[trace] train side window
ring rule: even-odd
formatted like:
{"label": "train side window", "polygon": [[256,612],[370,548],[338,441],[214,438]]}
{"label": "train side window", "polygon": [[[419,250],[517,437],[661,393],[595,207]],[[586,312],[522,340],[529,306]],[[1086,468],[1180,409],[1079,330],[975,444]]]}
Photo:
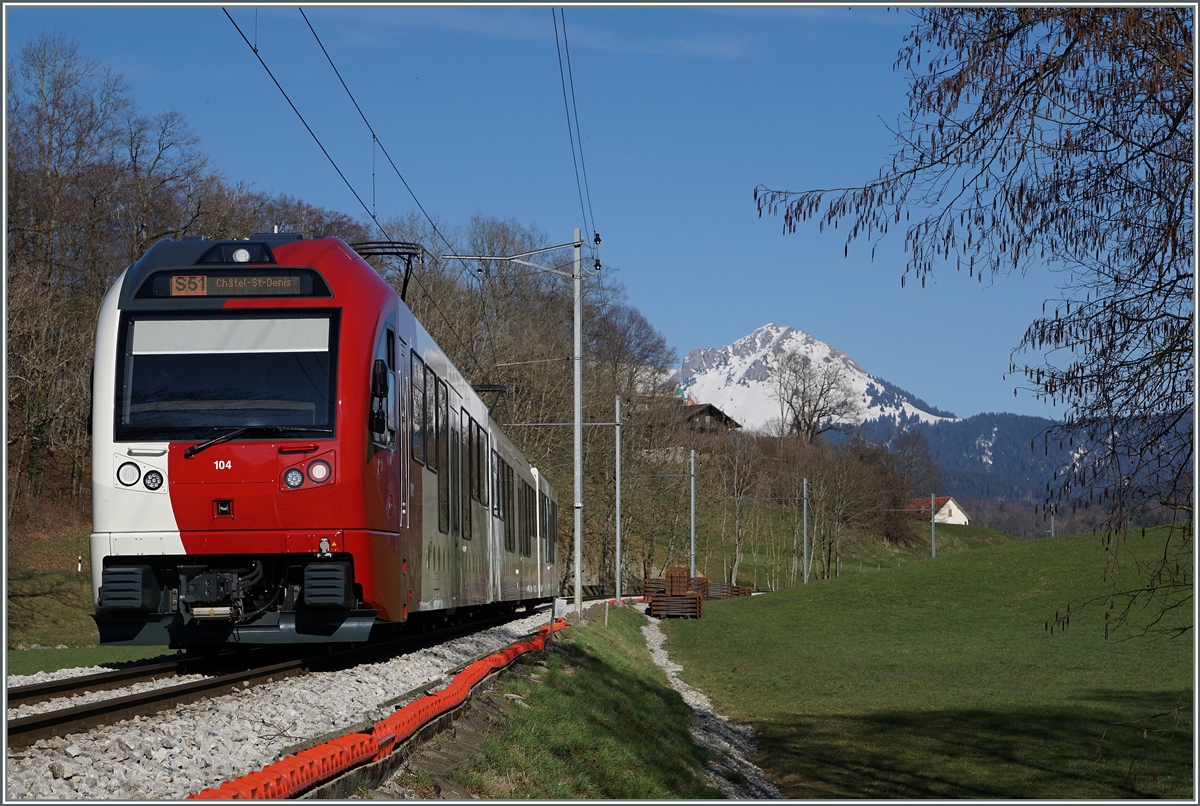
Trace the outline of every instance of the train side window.
{"label": "train side window", "polygon": [[[465,454],[463,463],[464,481],[464,495],[466,500],[478,498],[478,491],[476,481],[477,457],[475,451],[476,432],[473,419],[464,408],[462,414],[463,448]],[[464,504],[464,511],[469,512],[469,504]]]}
{"label": "train side window", "polygon": [[522,477],[519,484],[517,505],[520,513],[519,546],[519,554],[527,557],[531,555],[530,537],[534,530],[534,512],[530,504],[530,493],[532,489],[528,483]]}
{"label": "train side window", "polygon": [[449,421],[448,388],[444,380],[438,378],[436,383],[437,395],[436,407],[437,415],[437,445],[438,465],[447,471],[439,474],[438,490],[439,504],[439,531],[449,532],[451,527],[450,509],[450,484],[452,472],[449,463]]}
{"label": "train side window", "polygon": [[550,517],[549,518],[549,527],[547,541],[547,552],[546,556],[547,562],[552,563],[555,561],[555,557],[558,535],[558,507],[555,501],[551,500],[549,504]]}
{"label": "train side window", "polygon": [[[369,381],[372,386],[368,421],[372,442],[381,447],[393,449],[396,443],[396,392],[394,376],[394,333],[390,328],[386,328],[381,335],[374,353]],[[376,395],[375,368],[380,361],[387,371],[383,380],[385,385],[381,394]],[[380,430],[375,430],[377,426],[381,426]]]}
{"label": "train side window", "polygon": [[461,536],[462,511],[462,474],[461,463],[462,459],[461,434],[458,411],[454,409],[449,409],[447,421],[449,426],[448,462],[446,466],[446,475],[449,480],[450,496],[449,505],[451,521],[451,534],[455,536]]}
{"label": "train side window", "polygon": [[472,421],[468,412],[464,408],[461,412],[461,444],[460,493],[462,517],[462,536],[469,539],[473,536],[472,523],[472,508],[471,501],[475,494],[473,487],[474,470],[473,466],[474,462],[473,443],[474,432],[471,426]]}
{"label": "train side window", "polygon": [[[387,435],[389,447],[396,448],[398,444],[398,396],[399,390],[396,375],[397,366],[395,345],[396,339],[394,325],[390,324],[385,330],[388,376],[387,413],[388,430]],[[394,316],[389,318],[394,322]]]}
{"label": "train side window", "polygon": [[440,452],[438,448],[440,431],[438,417],[440,396],[438,377],[429,366],[425,364],[425,406],[423,419],[425,428],[425,434],[424,438],[426,457],[426,464],[429,469],[436,473],[440,466],[439,462]]}
{"label": "train side window", "polygon": [[412,387],[411,404],[411,435],[413,460],[421,464],[426,464],[426,440],[425,417],[426,409],[425,396],[425,365],[414,351],[411,355],[411,383]]}
{"label": "train side window", "polygon": [[500,470],[499,463],[499,454],[493,449],[490,454],[490,482],[492,497],[492,513],[494,517],[501,518],[500,509],[500,498],[499,491],[500,481],[499,474]]}
{"label": "train side window", "polygon": [[536,510],[535,491],[532,486],[526,485],[525,489],[526,505],[528,515],[527,520],[527,528],[522,547],[522,553],[527,557],[532,557],[532,546],[533,538],[536,532]]}
{"label": "train side window", "polygon": [[477,487],[480,502],[486,507],[488,503],[488,491],[486,458],[488,454],[488,439],[487,434],[482,424],[476,423],[476,453],[478,458],[477,467]]}
{"label": "train side window", "polygon": [[549,529],[548,525],[549,521],[548,496],[539,490],[538,492],[539,510],[538,508],[539,516],[542,547],[541,551],[545,556],[545,544],[549,535]]}
{"label": "train side window", "polygon": [[525,499],[524,490],[526,485],[523,479],[518,478],[515,487],[515,507],[517,515],[517,544],[514,549],[523,555],[524,549],[525,534],[527,527],[527,517],[525,507]]}
{"label": "train side window", "polygon": [[505,528],[505,549],[510,552],[516,552],[516,539],[518,524],[514,504],[514,480],[512,468],[507,462],[502,461],[502,509],[506,523]]}
{"label": "train side window", "polygon": [[478,422],[471,418],[465,422],[465,428],[469,431],[470,439],[468,448],[469,458],[469,485],[471,498],[486,505],[486,462],[485,464],[486,454],[484,450],[482,430]]}

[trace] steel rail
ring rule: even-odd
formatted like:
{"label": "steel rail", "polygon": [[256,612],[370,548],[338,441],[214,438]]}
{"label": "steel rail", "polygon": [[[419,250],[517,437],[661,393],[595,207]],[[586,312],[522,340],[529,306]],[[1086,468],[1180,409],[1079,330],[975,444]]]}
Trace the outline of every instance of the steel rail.
{"label": "steel rail", "polygon": [[213,674],[235,662],[244,662],[251,652],[262,652],[259,648],[237,654],[218,657],[184,657],[162,662],[130,666],[126,668],[12,687],[5,690],[8,709],[24,704],[32,704],[60,697],[69,697],[86,692],[111,690],[140,682],[145,682],[185,674]]}
{"label": "steel rail", "polygon": [[25,747],[41,739],[86,731],[136,716],[156,713],[178,705],[280,679],[304,674],[310,671],[360,664],[371,658],[418,650],[501,624],[518,617],[514,614],[504,614],[427,632],[410,635],[335,652],[326,652],[223,674],[200,680],[8,720],[7,725],[8,747]]}

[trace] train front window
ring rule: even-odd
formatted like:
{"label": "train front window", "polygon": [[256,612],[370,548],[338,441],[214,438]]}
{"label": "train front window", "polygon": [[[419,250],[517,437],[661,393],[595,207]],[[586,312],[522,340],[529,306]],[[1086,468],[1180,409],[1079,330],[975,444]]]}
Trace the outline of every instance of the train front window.
{"label": "train front window", "polygon": [[292,314],[257,312],[243,316],[171,317],[144,315],[128,317],[121,332],[114,438],[119,441],[208,439],[221,430],[248,428],[247,438],[256,438],[255,429],[262,429],[264,437],[286,431],[289,437],[327,437],[333,433],[336,397],[336,314],[312,311]]}

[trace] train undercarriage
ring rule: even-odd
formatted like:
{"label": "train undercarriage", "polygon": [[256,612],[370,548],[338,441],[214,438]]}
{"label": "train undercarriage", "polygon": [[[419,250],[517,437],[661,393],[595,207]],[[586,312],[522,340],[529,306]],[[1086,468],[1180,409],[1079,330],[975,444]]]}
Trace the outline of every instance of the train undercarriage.
{"label": "train undercarriage", "polygon": [[354,583],[353,561],[349,554],[330,554],[303,563],[296,556],[182,555],[126,556],[106,558],[95,619],[102,644],[166,645],[184,647],[224,644],[352,643],[367,640],[378,611],[361,606],[361,586]]}

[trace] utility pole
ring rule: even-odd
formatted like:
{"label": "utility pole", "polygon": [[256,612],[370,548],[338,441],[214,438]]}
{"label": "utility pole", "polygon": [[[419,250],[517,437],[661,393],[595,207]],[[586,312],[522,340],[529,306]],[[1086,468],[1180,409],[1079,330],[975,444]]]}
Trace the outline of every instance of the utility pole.
{"label": "utility pole", "polygon": [[809,551],[808,530],[807,526],[808,522],[808,489],[807,478],[803,478],[803,529],[804,551],[804,561],[803,580],[804,584],[808,584],[809,578]]}
{"label": "utility pole", "polygon": [[695,573],[696,547],[695,549],[696,526],[696,470],[695,449],[692,449],[690,455],[691,499],[690,513],[691,515],[691,526],[690,533],[691,537],[690,568],[690,576],[694,577]]}
{"label": "utility pole", "polygon": [[622,570],[621,533],[621,396],[617,395],[615,401],[615,525],[616,547],[616,572],[615,591],[617,602],[620,603],[621,599]]}
{"label": "utility pole", "polygon": [[931,492],[931,536],[932,558],[936,558],[936,524],[935,519],[936,515],[935,494]]}
{"label": "utility pole", "polygon": [[574,228],[574,258],[572,275],[574,288],[574,348],[573,352],[574,374],[574,567],[575,607],[577,616],[581,616],[582,609],[581,582],[583,505],[582,500],[583,478],[582,457],[582,237],[580,228]]}

